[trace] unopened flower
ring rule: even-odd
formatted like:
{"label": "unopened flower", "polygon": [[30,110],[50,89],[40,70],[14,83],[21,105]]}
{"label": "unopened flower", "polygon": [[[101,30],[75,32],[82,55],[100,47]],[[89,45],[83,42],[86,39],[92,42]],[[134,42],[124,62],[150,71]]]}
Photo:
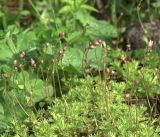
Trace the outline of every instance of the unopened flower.
{"label": "unopened flower", "polygon": [[89,49],[96,49],[96,46],[92,44],[90,46],[89,44]]}
{"label": "unopened flower", "polygon": [[153,46],[153,41],[151,39],[148,43],[148,48],[152,48]]}
{"label": "unopened flower", "polygon": [[125,98],[128,99],[130,98],[130,93],[128,92],[126,93],[125,94]]}
{"label": "unopened flower", "polygon": [[117,41],[115,40],[113,40],[112,43],[112,45],[117,45]]}
{"label": "unopened flower", "polygon": [[59,53],[60,56],[62,56],[63,52],[64,51],[60,49],[58,53]]}
{"label": "unopened flower", "polygon": [[18,66],[18,69],[21,70],[22,70],[23,66],[21,62]]}
{"label": "unopened flower", "polygon": [[30,61],[30,63],[32,67],[36,67],[36,65],[35,60],[31,58]]}
{"label": "unopened flower", "polygon": [[25,52],[23,50],[19,55],[20,59],[23,59],[25,55]]}
{"label": "unopened flower", "polygon": [[65,35],[65,33],[64,32],[60,32],[59,35],[59,37],[63,38]]}
{"label": "unopened flower", "polygon": [[115,75],[115,71],[113,69],[111,72],[111,75]]}
{"label": "unopened flower", "polygon": [[17,65],[17,60],[13,60],[13,67],[16,67]]}
{"label": "unopened flower", "polygon": [[95,47],[96,46],[100,45],[99,41],[97,39],[94,43]]}
{"label": "unopened flower", "polygon": [[147,47],[147,51],[150,52],[152,51],[153,45],[153,41],[151,39],[148,43]]}
{"label": "unopened flower", "polygon": [[130,50],[131,50],[131,44],[127,44],[127,49]]}
{"label": "unopened flower", "polygon": [[121,64],[126,64],[128,62],[126,57],[122,57],[121,60]]}
{"label": "unopened flower", "polygon": [[102,44],[102,40],[100,39],[98,40],[99,44]]}
{"label": "unopened flower", "polygon": [[106,42],[104,41],[102,41],[102,47],[105,48],[106,46]]}
{"label": "unopened flower", "polygon": [[42,64],[44,64],[44,60],[43,59],[39,62]]}

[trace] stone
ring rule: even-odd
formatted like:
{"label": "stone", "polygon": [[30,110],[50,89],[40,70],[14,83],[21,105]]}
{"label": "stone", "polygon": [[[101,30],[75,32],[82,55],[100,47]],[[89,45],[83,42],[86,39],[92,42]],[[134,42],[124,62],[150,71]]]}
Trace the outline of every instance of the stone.
{"label": "stone", "polygon": [[153,42],[153,49],[160,50],[160,21],[159,19],[151,22],[147,21],[149,22],[142,22],[142,26],[140,23],[134,24],[128,27],[124,33],[122,34],[123,40],[122,45],[122,49],[125,50],[127,49],[127,44],[129,44],[131,45],[131,49],[134,50],[138,49],[142,49],[146,48],[148,44],[145,40],[145,39],[148,40],[148,43],[151,39]]}

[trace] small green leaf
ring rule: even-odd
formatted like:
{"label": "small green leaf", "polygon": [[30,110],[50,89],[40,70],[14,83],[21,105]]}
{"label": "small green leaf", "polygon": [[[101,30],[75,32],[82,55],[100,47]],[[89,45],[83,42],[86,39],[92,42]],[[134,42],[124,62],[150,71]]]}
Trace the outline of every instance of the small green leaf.
{"label": "small green leaf", "polygon": [[80,6],[82,7],[81,8],[91,11],[100,12],[98,10],[88,5],[84,4]]}
{"label": "small green leaf", "polygon": [[61,9],[59,12],[59,14],[65,14],[72,11],[73,8],[70,6],[66,6],[62,8]]}

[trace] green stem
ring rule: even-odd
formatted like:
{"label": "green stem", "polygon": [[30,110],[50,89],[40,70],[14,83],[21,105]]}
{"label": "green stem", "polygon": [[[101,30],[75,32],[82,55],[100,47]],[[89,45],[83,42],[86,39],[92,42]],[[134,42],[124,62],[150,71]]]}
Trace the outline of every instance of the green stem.
{"label": "green stem", "polygon": [[113,0],[113,2],[111,8],[111,16],[113,24],[117,27],[117,22],[116,9],[116,0]]}
{"label": "green stem", "polygon": [[39,19],[40,20],[41,20],[41,16],[36,7],[33,3],[32,0],[28,0],[30,4],[35,11]]}
{"label": "green stem", "polygon": [[22,11],[23,9],[24,4],[24,0],[20,0],[19,5],[19,10]]}

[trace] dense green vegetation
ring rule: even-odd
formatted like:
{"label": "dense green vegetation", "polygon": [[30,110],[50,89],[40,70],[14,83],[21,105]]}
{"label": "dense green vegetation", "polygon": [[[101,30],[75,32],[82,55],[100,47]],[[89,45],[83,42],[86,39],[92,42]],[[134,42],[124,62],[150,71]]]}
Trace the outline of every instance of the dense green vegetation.
{"label": "dense green vegetation", "polygon": [[[121,42],[121,38],[127,27],[131,24],[137,22],[143,26],[143,21],[147,20],[150,22],[156,20],[160,14],[160,4],[159,0],[155,1],[149,0],[145,2],[139,1],[107,0],[103,2],[104,9],[102,11],[96,7],[97,1],[77,0],[39,0],[35,1],[31,0],[21,0],[17,1],[1,0],[0,3],[0,99],[0,135],[3,137],[99,137],[160,137],[160,50],[152,48],[154,41],[144,34],[141,39],[146,43],[146,47],[141,49],[132,50],[132,45],[126,43],[127,50],[122,50],[123,42]],[[105,15],[104,10],[108,14]]]}

